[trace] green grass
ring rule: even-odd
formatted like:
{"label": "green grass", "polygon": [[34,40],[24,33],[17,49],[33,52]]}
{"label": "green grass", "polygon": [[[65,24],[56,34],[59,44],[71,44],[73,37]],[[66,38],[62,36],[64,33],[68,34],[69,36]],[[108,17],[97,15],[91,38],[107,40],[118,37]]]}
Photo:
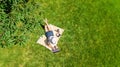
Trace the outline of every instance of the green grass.
{"label": "green grass", "polygon": [[[97,1],[93,0],[65,0],[67,1],[61,0],[50,0],[52,1],[44,0],[35,0],[35,5],[34,9],[32,4],[31,6],[32,0],[31,0],[26,3],[28,5],[25,9],[21,7],[21,9],[25,10],[26,12],[28,8],[30,10],[28,14],[23,12],[19,15],[18,19],[23,17],[25,16],[29,19],[28,22],[32,22],[32,23],[36,24],[35,27],[31,27],[31,32],[30,30],[26,31],[25,36],[29,37],[25,43],[24,41],[24,45],[17,45],[19,44],[9,46],[4,48],[0,48],[0,67],[119,67],[120,65],[120,35],[119,37],[120,31],[120,4],[119,6],[120,2],[119,0],[113,0],[115,1],[109,0],[101,0]],[[47,19],[48,17],[49,23],[50,23],[60,27],[64,29],[65,30],[58,44],[58,47],[59,45],[61,51],[55,54],[51,52],[44,47],[36,43],[40,35],[44,34],[44,30],[40,27],[39,22],[43,23],[42,19],[46,17]],[[16,18],[16,14],[20,14],[18,10],[12,10],[11,15]],[[18,28],[24,27],[22,24],[23,21],[19,21],[21,22],[16,22]],[[23,32],[18,30],[13,34],[18,34]],[[32,18],[35,17],[33,21]],[[40,15],[38,14],[41,13]]]}

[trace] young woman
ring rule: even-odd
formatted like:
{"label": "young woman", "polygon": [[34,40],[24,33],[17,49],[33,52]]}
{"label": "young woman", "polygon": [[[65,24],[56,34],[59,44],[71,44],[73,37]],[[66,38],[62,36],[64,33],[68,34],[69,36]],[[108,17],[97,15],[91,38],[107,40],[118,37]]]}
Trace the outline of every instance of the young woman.
{"label": "young woman", "polygon": [[45,35],[47,39],[47,45],[51,48],[53,52],[58,52],[59,50],[57,48],[57,42],[52,29],[50,25],[48,25],[47,20],[47,19],[44,20],[45,24]]}

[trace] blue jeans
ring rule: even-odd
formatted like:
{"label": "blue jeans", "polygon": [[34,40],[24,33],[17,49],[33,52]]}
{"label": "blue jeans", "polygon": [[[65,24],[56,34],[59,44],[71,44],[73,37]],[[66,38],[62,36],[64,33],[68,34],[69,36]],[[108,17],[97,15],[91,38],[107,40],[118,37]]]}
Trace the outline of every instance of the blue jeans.
{"label": "blue jeans", "polygon": [[45,35],[48,39],[50,36],[54,36],[53,31],[47,31],[49,32],[45,32]]}

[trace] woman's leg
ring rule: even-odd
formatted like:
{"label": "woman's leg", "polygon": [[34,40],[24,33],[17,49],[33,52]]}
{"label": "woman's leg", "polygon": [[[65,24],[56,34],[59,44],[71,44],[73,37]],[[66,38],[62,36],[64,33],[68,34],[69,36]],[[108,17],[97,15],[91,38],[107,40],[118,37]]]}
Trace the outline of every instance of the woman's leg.
{"label": "woman's leg", "polygon": [[49,25],[45,25],[45,31],[48,32],[46,31],[51,31],[52,29],[50,25],[48,26]]}
{"label": "woman's leg", "polygon": [[48,29],[46,24],[45,27],[45,32],[48,32]]}

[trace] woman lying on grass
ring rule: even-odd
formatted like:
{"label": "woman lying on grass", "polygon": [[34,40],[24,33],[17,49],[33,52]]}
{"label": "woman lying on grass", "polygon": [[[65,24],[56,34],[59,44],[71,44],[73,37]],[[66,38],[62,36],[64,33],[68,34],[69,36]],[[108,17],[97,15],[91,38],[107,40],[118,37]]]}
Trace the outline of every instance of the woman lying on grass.
{"label": "woman lying on grass", "polygon": [[57,47],[57,43],[56,38],[54,35],[53,31],[50,25],[48,25],[47,20],[46,18],[44,21],[45,23],[45,27],[44,25],[45,31],[45,35],[47,39],[47,44],[52,50],[52,52],[58,52],[59,51]]}

